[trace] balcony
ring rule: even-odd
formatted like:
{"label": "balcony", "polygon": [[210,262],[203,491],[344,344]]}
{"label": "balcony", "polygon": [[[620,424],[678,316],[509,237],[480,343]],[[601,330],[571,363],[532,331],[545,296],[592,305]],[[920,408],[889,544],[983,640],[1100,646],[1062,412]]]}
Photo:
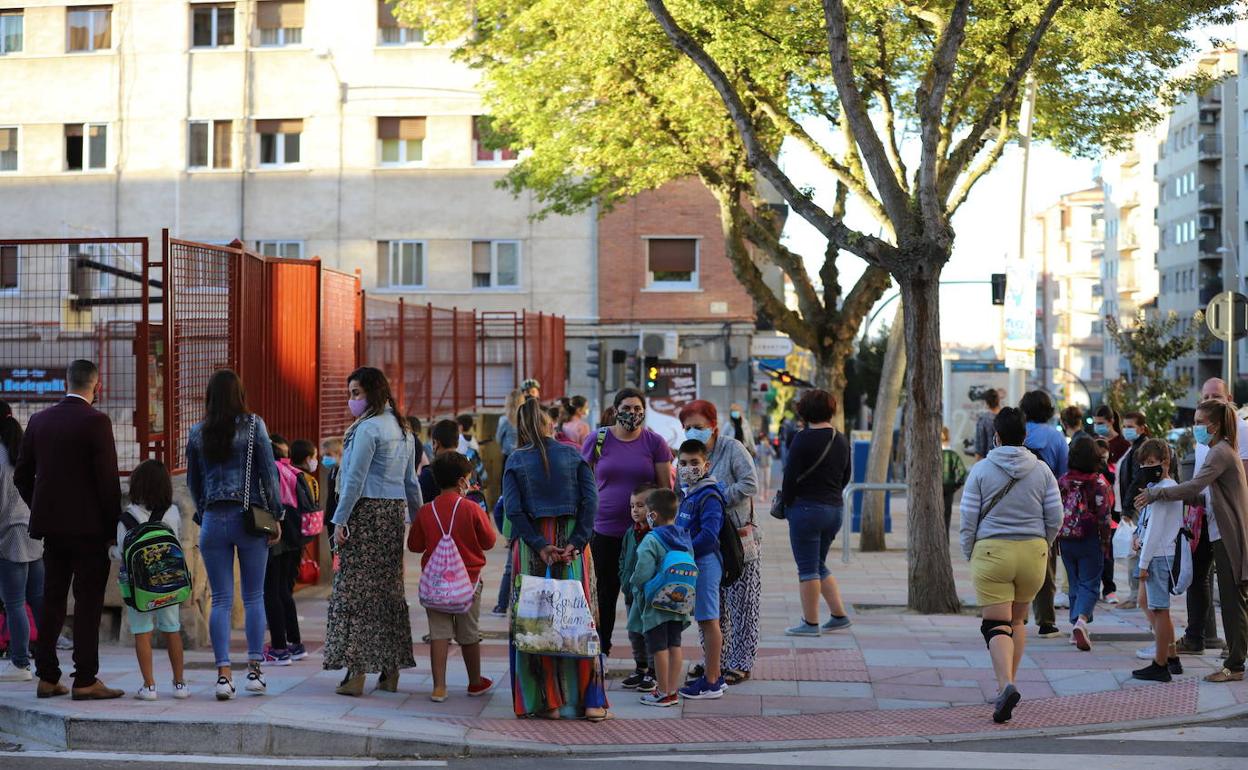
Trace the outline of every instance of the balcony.
{"label": "balcony", "polygon": [[1118,249],[1121,251],[1135,249],[1139,247],[1139,235],[1135,228],[1125,228],[1119,230],[1118,239]]}
{"label": "balcony", "polygon": [[1221,109],[1222,105],[1222,99],[1220,91],[1216,88],[1213,88],[1198,97],[1198,107],[1204,109]]}
{"label": "balcony", "polygon": [[1198,155],[1201,160],[1213,160],[1220,159],[1222,155],[1222,145],[1221,136],[1216,134],[1205,134],[1200,136],[1198,143]]}
{"label": "balcony", "polygon": [[1208,283],[1202,286],[1199,291],[1199,301],[1201,305],[1206,305],[1214,299],[1222,290],[1221,284]]}
{"label": "balcony", "polygon": [[1120,161],[1120,166],[1123,168],[1130,168],[1138,165],[1140,161],[1140,155],[1138,151],[1134,150],[1130,150],[1124,153]]}
{"label": "balcony", "polygon": [[1217,250],[1222,247],[1222,240],[1221,235],[1217,233],[1202,236],[1199,240],[1199,247],[1200,257],[1202,260],[1213,259],[1221,260],[1222,256]]}
{"label": "balcony", "polygon": [[1224,343],[1220,340],[1212,339],[1200,350],[1200,357],[1205,358],[1220,358],[1224,356]]}
{"label": "balcony", "polygon": [[1223,203],[1223,192],[1222,185],[1218,183],[1201,184],[1198,191],[1199,206],[1203,210],[1221,208]]}
{"label": "balcony", "polygon": [[1121,212],[1126,212],[1138,206],[1140,201],[1138,192],[1133,192],[1130,196],[1118,202],[1118,207]]}

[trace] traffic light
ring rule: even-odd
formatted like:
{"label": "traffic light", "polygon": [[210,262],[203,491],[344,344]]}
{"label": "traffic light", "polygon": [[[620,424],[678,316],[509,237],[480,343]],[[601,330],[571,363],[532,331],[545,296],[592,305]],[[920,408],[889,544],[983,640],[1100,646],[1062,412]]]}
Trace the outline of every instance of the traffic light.
{"label": "traffic light", "polygon": [[591,341],[587,346],[586,360],[587,366],[587,375],[590,380],[600,380],[602,376],[601,357],[602,343],[599,341]]}
{"label": "traffic light", "polygon": [[783,371],[779,373],[779,380],[780,384],[788,386],[793,384],[794,378],[792,374],[787,371]]}
{"label": "traffic light", "polygon": [[[639,357],[636,352],[629,352],[625,354],[624,367],[624,384],[634,386],[641,381],[639,369],[641,363]],[[624,355],[625,351],[614,351]]]}
{"label": "traffic light", "polygon": [[647,392],[654,390],[657,385],[659,374],[658,357],[647,356],[644,360],[645,388]]}
{"label": "traffic light", "polygon": [[1006,283],[1006,274],[995,274],[991,274],[992,305],[997,306],[1001,306],[1005,304]]}

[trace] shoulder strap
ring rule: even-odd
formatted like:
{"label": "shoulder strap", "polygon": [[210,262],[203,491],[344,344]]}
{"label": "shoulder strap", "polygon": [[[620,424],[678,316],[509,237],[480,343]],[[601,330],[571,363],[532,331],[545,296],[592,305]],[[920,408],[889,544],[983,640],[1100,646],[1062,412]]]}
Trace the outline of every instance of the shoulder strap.
{"label": "shoulder strap", "polygon": [[137,528],[139,524],[138,520],[127,510],[121,513],[120,519],[127,531]]}
{"label": "shoulder strap", "polygon": [[609,430],[609,427],[600,427],[597,433],[593,455],[595,462],[601,458],[607,434]]}
{"label": "shoulder strap", "polygon": [[250,508],[250,499],[252,472],[253,468],[256,427],[256,418],[252,414],[249,425],[247,455],[244,482],[244,491],[243,508],[245,511]]}
{"label": "shoulder strap", "polygon": [[981,512],[977,522],[976,531],[978,531],[979,526],[986,517],[991,511],[1005,496],[1013,487],[1017,483],[1018,479],[1012,476],[1008,483],[991,498]]}
{"label": "shoulder strap", "polygon": [[430,503],[435,521],[443,537],[449,537],[453,527],[458,508],[463,498],[461,497],[456,499],[453,509],[451,519],[449,525],[445,528],[442,527],[441,521],[436,506],[436,499]]}
{"label": "shoulder strap", "polygon": [[820,455],[814,463],[795,479],[795,484],[799,484],[803,481],[815,470],[821,465],[828,455],[835,440],[838,434],[835,428],[832,428],[832,434]]}

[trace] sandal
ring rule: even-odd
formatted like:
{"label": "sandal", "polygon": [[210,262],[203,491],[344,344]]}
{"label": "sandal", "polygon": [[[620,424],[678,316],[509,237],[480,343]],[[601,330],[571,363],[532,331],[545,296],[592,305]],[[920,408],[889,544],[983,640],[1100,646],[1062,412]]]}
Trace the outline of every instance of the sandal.
{"label": "sandal", "polygon": [[587,708],[585,712],[585,719],[592,723],[599,723],[611,719],[611,714],[604,708]]}
{"label": "sandal", "polygon": [[723,675],[725,682],[730,686],[737,685],[750,679],[751,675],[749,671],[726,670]]}

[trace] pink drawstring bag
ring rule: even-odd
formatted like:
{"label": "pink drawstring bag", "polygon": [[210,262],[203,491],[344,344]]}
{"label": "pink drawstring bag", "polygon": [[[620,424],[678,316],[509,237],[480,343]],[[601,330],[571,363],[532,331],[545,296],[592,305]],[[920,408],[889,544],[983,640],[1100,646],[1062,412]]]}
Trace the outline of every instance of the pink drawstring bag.
{"label": "pink drawstring bag", "polygon": [[432,513],[442,535],[423,570],[419,583],[418,593],[420,604],[425,608],[453,615],[464,614],[471,608],[475,597],[475,586],[470,582],[467,571],[458,548],[451,536],[457,511],[462,497],[456,500],[449,526],[443,530],[436,508],[436,502],[432,504]]}

